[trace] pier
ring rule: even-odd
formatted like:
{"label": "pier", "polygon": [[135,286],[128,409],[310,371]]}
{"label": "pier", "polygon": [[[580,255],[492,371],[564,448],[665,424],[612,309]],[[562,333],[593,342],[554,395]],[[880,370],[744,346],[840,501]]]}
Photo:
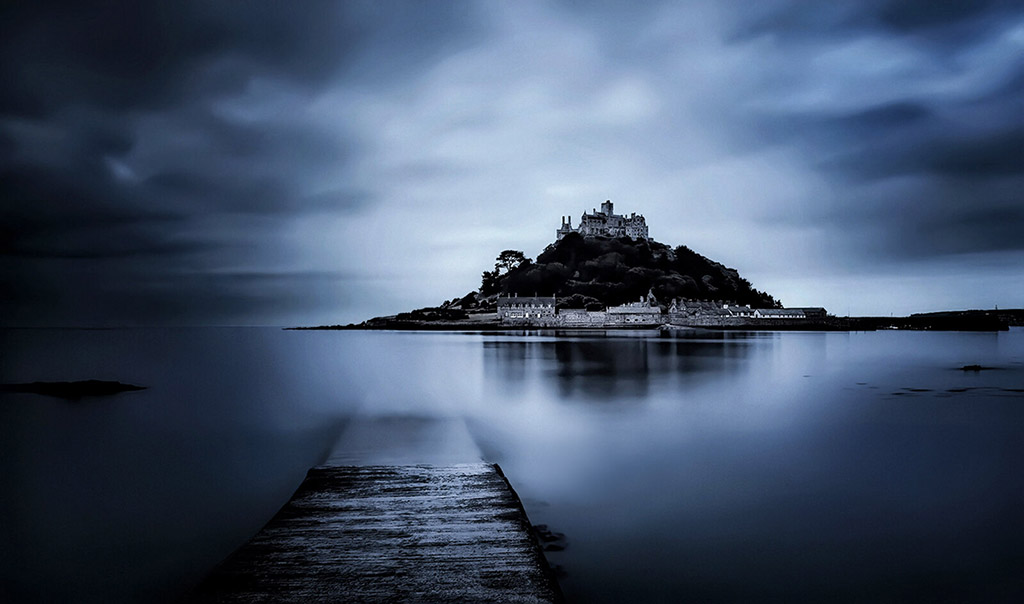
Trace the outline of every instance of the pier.
{"label": "pier", "polygon": [[[497,465],[476,461],[438,465],[428,462],[464,460],[468,436],[464,423],[423,420],[375,420],[353,427],[324,465],[312,469],[285,507],[254,537],[220,565],[193,593],[190,602],[411,602],[548,603],[561,601],[560,590],[537,542],[521,502]],[[425,458],[414,451],[372,450],[373,435],[381,430],[396,431],[409,438],[402,441],[429,445],[425,464],[390,463],[383,466],[376,461],[404,462],[412,455]]]}

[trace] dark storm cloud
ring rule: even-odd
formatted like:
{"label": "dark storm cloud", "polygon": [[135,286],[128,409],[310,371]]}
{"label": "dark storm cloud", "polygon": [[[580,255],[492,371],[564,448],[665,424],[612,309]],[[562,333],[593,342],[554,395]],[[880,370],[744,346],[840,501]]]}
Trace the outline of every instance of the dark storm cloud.
{"label": "dark storm cloud", "polygon": [[[121,111],[141,107],[165,107],[197,95],[220,94],[243,87],[249,77],[261,72],[305,84],[322,82],[335,73],[359,42],[360,27],[336,2],[306,1],[300,10],[288,10],[274,2],[244,3],[188,1],[130,2],[33,2],[13,3],[5,9],[0,30],[2,69],[7,84],[0,98],[0,111],[33,115],[49,113],[69,103],[85,103]],[[246,65],[242,69],[204,74],[199,69],[213,59],[225,57]]]}
{"label": "dark storm cloud", "polygon": [[999,13],[1001,8],[1007,10],[1013,7],[1013,2],[994,0],[951,0],[939,3],[922,0],[886,0],[879,3],[877,22],[901,31],[914,31],[924,28],[962,24],[980,16],[989,16]]}
{"label": "dark storm cloud", "polygon": [[[1003,98],[1006,108],[981,110],[947,106],[933,109],[919,102],[899,101],[841,115],[829,116],[804,115],[779,118],[769,129],[775,139],[797,137],[817,148],[832,147],[827,157],[816,163],[820,168],[838,171],[856,179],[877,179],[908,175],[923,175],[933,178],[945,178],[985,180],[990,178],[1024,176],[1024,123],[1015,118],[1012,105],[1017,104],[1014,97]],[[981,113],[994,124],[987,125],[969,119]],[[1019,102],[1024,109],[1024,93]]]}
{"label": "dark storm cloud", "polygon": [[[869,188],[850,193],[841,207],[823,210],[819,219],[845,231],[846,245],[856,244],[858,250],[847,249],[864,261],[886,263],[896,259],[917,261],[933,259],[937,256],[974,255],[996,252],[1019,251],[1024,249],[1020,236],[1021,226],[1024,222],[1024,206],[1020,203],[1019,183],[981,185],[917,180],[887,188]],[[929,205],[923,205],[922,198],[928,198]]]}
{"label": "dark storm cloud", "polygon": [[900,130],[932,117],[932,112],[922,104],[902,101],[871,108],[848,115],[829,119],[830,125],[841,129],[856,132],[887,130]]}
{"label": "dark storm cloud", "polygon": [[896,0],[855,3],[779,3],[737,23],[732,43],[771,40],[772,48],[791,63],[794,73],[777,73],[796,89],[831,91],[831,96],[809,96],[813,101],[776,104],[743,116],[761,144],[793,146],[833,186],[833,198],[809,200],[814,207],[802,216],[833,229],[840,240],[844,230],[866,234],[855,239],[867,261],[873,262],[1008,250],[1024,250],[1024,192],[1024,43],[1024,9],[1015,2],[909,2]]}
{"label": "dark storm cloud", "polygon": [[989,29],[989,23],[1019,14],[1019,4],[1012,0],[950,0],[942,2],[927,0],[868,0],[852,3],[827,3],[785,0],[761,3],[744,11],[737,11],[738,19],[732,34],[738,38],[744,38],[768,34],[793,39],[810,39],[833,35],[843,35],[852,32],[861,33],[867,30],[883,30],[896,35],[910,34],[930,36],[936,39],[962,43],[965,38],[983,36]]}
{"label": "dark storm cloud", "polygon": [[[952,136],[939,130],[917,139],[895,140],[881,148],[871,146],[849,158],[838,159],[838,165],[847,170],[855,171],[865,178],[881,178],[912,174],[923,174],[934,177],[973,179],[986,179],[1003,176],[1024,176],[1022,164],[1024,157],[1024,127],[987,133],[965,133],[960,136]],[[898,125],[894,130],[904,129]]]}
{"label": "dark storm cloud", "polygon": [[[346,181],[346,173],[354,151],[363,143],[345,134],[344,115],[330,128],[304,114],[310,101],[344,78],[359,86],[387,85],[389,76],[413,72],[460,29],[462,7],[453,4],[404,7],[388,2],[217,2],[179,0],[164,2],[7,2],[0,15],[0,276],[7,321],[31,307],[31,320],[46,322],[47,312],[65,322],[203,321],[203,316],[244,316],[269,304],[259,289],[224,271],[224,267],[246,267],[247,275],[267,274],[263,268],[289,256],[280,230],[286,220],[308,213],[353,213],[372,204],[373,193]],[[151,284],[186,267],[195,275],[171,279],[182,287],[158,288],[165,301],[157,305]],[[303,298],[268,284],[285,309]],[[329,273],[306,272],[299,282],[338,280]],[[309,296],[306,305],[324,304],[324,297]],[[286,282],[284,275],[260,283]]]}

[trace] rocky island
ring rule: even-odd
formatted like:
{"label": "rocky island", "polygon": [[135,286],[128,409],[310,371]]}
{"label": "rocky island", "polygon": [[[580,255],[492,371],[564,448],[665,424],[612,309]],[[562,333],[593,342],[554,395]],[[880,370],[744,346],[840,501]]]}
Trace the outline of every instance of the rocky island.
{"label": "rocky island", "polygon": [[650,238],[645,218],[642,214],[616,215],[612,201],[607,200],[596,210],[584,213],[575,228],[571,218],[563,217],[555,239],[533,260],[518,250],[503,250],[497,257],[493,270],[483,272],[479,289],[432,306],[394,315],[373,318],[356,325],[319,327],[341,329],[502,329],[513,327],[562,328],[619,328],[656,327],[668,324],[683,326],[734,327],[769,325],[776,327],[823,327],[827,312],[821,308],[785,309],[772,295],[756,289],[736,271],[682,246],[672,247]]}
{"label": "rocky island", "polygon": [[773,296],[757,289],[737,271],[681,245],[673,247],[651,239],[644,215],[633,213],[628,216],[616,214],[610,199],[592,212],[582,214],[577,227],[564,215],[555,239],[533,260],[519,250],[504,250],[497,256],[493,270],[483,272],[479,289],[432,306],[393,315],[373,318],[358,324],[324,326],[300,329],[496,330],[514,328],[574,329],[675,328],[828,330],[925,329],[998,330],[1021,321],[1016,311],[965,311],[899,317],[836,318],[821,307],[786,308]]}

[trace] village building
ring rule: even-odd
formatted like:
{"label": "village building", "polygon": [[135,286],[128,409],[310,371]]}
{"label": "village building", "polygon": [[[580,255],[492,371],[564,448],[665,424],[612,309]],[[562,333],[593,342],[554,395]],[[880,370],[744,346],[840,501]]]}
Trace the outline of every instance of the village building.
{"label": "village building", "polygon": [[755,311],[748,305],[724,304],[723,309],[727,311],[731,316],[744,317],[755,317]]}
{"label": "village building", "polygon": [[540,324],[553,321],[556,313],[555,308],[556,301],[554,296],[534,297],[520,297],[516,295],[499,297],[497,303],[497,319],[503,323],[536,323]]}
{"label": "village building", "polygon": [[609,307],[606,316],[606,325],[612,326],[629,325],[659,325],[665,322],[660,309],[647,309],[641,310],[629,309],[625,309],[621,307]]}
{"label": "village building", "polygon": [[752,308],[748,305],[740,305],[729,302],[675,299],[669,304],[667,315],[670,323],[682,325],[713,326],[717,325],[728,326],[751,324],[763,325],[762,320],[770,322],[783,321],[809,322],[826,320],[828,316],[826,309],[819,307],[797,308],[772,308],[766,309]]}
{"label": "village building", "polygon": [[643,325],[660,324],[664,322],[661,309],[657,305],[651,304],[649,300],[641,299],[640,301],[617,306],[609,306],[606,311],[606,324],[611,326],[628,325]]}
{"label": "village building", "polygon": [[826,309],[822,307],[795,307],[789,310],[803,311],[805,317],[809,319],[825,319],[828,314]]}
{"label": "village building", "polygon": [[806,317],[805,313],[801,310],[797,309],[754,309],[754,318],[773,319],[805,319]]}
{"label": "village building", "polygon": [[592,311],[584,309],[560,309],[557,313],[557,324],[561,327],[605,327],[607,323],[607,311]]}
{"label": "village building", "polygon": [[738,327],[754,325],[799,325],[814,321],[822,321],[828,316],[824,308],[779,308],[763,309],[719,301],[691,300],[674,299],[664,313],[652,292],[639,301],[610,307],[600,311],[581,309],[556,309],[556,296],[500,296],[497,303],[497,314],[500,323],[508,325],[556,328],[590,328],[643,327],[667,324],[707,327]]}
{"label": "village building", "polygon": [[721,301],[690,300],[686,299],[673,299],[668,309],[668,314],[687,316],[722,310],[724,305]]}
{"label": "village building", "polygon": [[594,236],[621,237],[629,237],[633,239],[649,239],[648,229],[644,216],[633,213],[628,216],[614,214],[612,201],[608,200],[601,204],[601,210],[596,209],[591,213],[584,213],[581,217],[579,226],[575,228],[571,226],[571,217],[563,216],[561,226],[556,232],[556,239],[560,240],[569,233],[575,232],[585,237]]}

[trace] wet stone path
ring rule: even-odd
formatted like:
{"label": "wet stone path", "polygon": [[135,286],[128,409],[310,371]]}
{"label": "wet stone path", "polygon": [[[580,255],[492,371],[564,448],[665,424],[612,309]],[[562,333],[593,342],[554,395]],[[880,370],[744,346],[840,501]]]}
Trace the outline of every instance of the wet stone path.
{"label": "wet stone path", "polygon": [[299,602],[430,603],[465,602],[492,603],[544,603],[561,601],[560,593],[518,497],[496,465],[478,462],[443,465],[327,465],[313,468],[286,506],[250,541],[221,564],[192,594],[191,602]]}

